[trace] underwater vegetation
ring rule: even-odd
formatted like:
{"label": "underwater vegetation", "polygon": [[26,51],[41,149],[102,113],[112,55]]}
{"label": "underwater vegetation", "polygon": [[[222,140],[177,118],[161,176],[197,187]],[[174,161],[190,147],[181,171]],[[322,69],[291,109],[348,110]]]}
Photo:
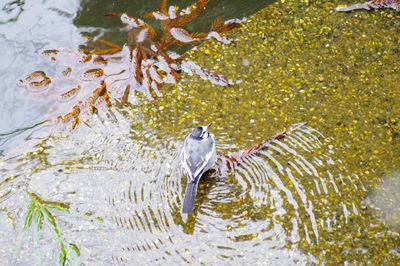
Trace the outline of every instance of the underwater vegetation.
{"label": "underwater vegetation", "polygon": [[380,9],[385,8],[394,9],[398,11],[400,11],[400,1],[398,0],[372,0],[367,2],[354,4],[349,6],[339,7],[336,8],[336,11],[347,12],[355,10],[364,9],[368,10],[375,9]]}
{"label": "underwater vegetation", "polygon": [[190,33],[183,27],[200,15],[209,0],[200,0],[185,8],[181,9],[176,6],[168,6],[168,1],[162,0],[158,11],[150,12],[145,16],[149,20],[154,20],[160,24],[161,32],[157,32],[150,24],[139,18],[132,17],[124,13],[122,14],[111,13],[106,15],[119,18],[127,30],[127,44],[122,47],[101,38],[88,38],[88,42],[77,51],[72,51],[67,49],[57,50],[47,50],[42,53],[52,61],[59,61],[68,66],[62,71],[60,76],[51,77],[43,71],[35,71],[19,82],[30,91],[56,98],[57,102],[49,112],[49,119],[56,118],[56,121],[66,123],[70,122],[73,130],[80,122],[80,118],[84,115],[97,113],[100,106],[110,107],[113,99],[123,103],[136,100],[132,92],[140,92],[145,94],[149,100],[163,95],[160,90],[164,84],[175,84],[179,82],[181,71],[196,75],[217,85],[226,86],[233,85],[235,82],[211,71],[204,69],[191,60],[185,60],[185,56],[172,51],[171,47],[186,45],[195,45],[204,40],[213,39],[228,45],[233,41],[221,34],[239,26],[240,20],[235,19],[224,22],[220,19],[216,19],[211,25],[209,32],[200,32]]}
{"label": "underwater vegetation", "polygon": [[[35,150],[23,155],[19,162],[0,162],[0,211],[13,214],[16,221],[23,223],[22,213],[27,221],[30,207],[38,211],[32,212],[32,222],[25,232],[36,230],[35,213],[42,213],[42,227],[38,245],[24,248],[23,252],[30,254],[46,245],[52,250],[48,261],[69,264],[77,258],[85,264],[180,264],[195,262],[207,265],[222,264],[255,264],[267,261],[272,265],[319,264],[331,265],[350,264],[397,265],[399,254],[399,227],[396,197],[385,198],[397,191],[396,182],[386,180],[381,187],[389,193],[373,192],[381,175],[394,166],[398,155],[399,118],[398,91],[398,34],[394,34],[400,20],[383,16],[393,12],[362,12],[355,16],[333,12],[335,3],[317,1],[308,6],[296,1],[282,2],[259,13],[238,31],[240,38],[233,48],[222,43],[208,42],[191,53],[194,62],[244,81],[240,85],[218,89],[197,75],[190,78],[182,77],[181,88],[172,88],[161,101],[116,111],[119,123],[92,123],[65,139],[51,138],[36,145]],[[108,62],[97,67],[104,70],[115,63],[119,67],[123,48],[100,38],[93,38],[76,53],[62,50],[48,51],[47,56],[65,66],[60,80],[50,73],[33,72],[28,81],[37,86],[25,85],[37,95],[56,96],[60,103],[51,113],[63,116],[71,111],[70,102],[88,99],[105,78],[107,92],[111,78],[99,73],[99,79],[80,81],[75,91],[72,82],[94,67],[94,58]],[[174,158],[174,153],[188,124],[200,122],[205,117],[219,124],[214,132],[220,143],[220,155],[215,175],[201,185],[195,216],[183,224],[180,213],[184,183]],[[112,224],[112,228],[93,227],[89,224],[77,224],[70,213],[79,206],[81,214],[91,208]],[[16,232],[9,223],[0,252],[7,261]],[[36,192],[35,207],[19,198],[18,185],[27,182],[32,186],[27,190]],[[49,199],[55,196],[72,204],[65,211],[47,206],[38,194]],[[108,100],[113,104],[113,95],[109,93],[107,98],[98,97],[93,108],[94,115]],[[306,120],[310,128],[299,124],[261,143],[284,125],[291,125]],[[59,237],[43,210],[43,206],[53,215],[55,224],[63,238],[63,246],[58,242]],[[297,256],[291,261],[285,260],[293,250],[310,257],[309,264]],[[89,105],[81,104],[77,118],[90,113]],[[65,103],[57,92],[56,83],[65,88]],[[130,88],[126,99],[135,100],[133,91],[144,92]],[[134,51],[137,43],[129,40],[125,48],[129,58],[129,41]],[[80,247],[78,257],[69,242]],[[335,139],[325,139],[315,128]],[[380,208],[390,228],[381,221]],[[87,99],[80,97],[83,89],[88,91]],[[160,75],[164,80],[169,74],[160,70]],[[159,97],[150,87],[150,97]],[[211,61],[210,57],[221,59],[219,63]],[[151,42],[147,40],[142,45],[147,48]],[[150,12],[147,17],[158,22]],[[378,209],[371,208],[368,198]],[[95,70],[87,75],[97,75]],[[236,151],[249,146],[245,151]]]}
{"label": "underwater vegetation", "polygon": [[80,250],[75,244],[71,243],[66,243],[56,222],[56,216],[52,213],[55,211],[63,213],[70,213],[70,207],[68,203],[66,203],[55,201],[50,201],[42,199],[40,196],[32,192],[27,192],[31,200],[27,208],[26,213],[24,219],[24,230],[29,230],[27,229],[33,228],[33,232],[35,241],[37,242],[39,232],[43,229],[43,225],[47,224],[56,237],[60,245],[59,260],[59,264],[62,265],[68,264],[69,265],[75,265],[80,255]]}
{"label": "underwater vegetation", "polygon": [[[24,232],[32,232],[34,244],[34,248],[37,249],[40,247],[38,241],[42,238],[41,233],[47,226],[53,237],[55,237],[59,245],[60,249],[58,255],[59,261],[59,265],[80,265],[80,250],[76,244],[66,241],[63,235],[60,227],[57,222],[57,216],[73,216],[94,222],[103,223],[103,218],[95,216],[94,217],[90,211],[88,211],[83,214],[78,213],[75,211],[71,210],[69,203],[65,202],[49,200],[42,198],[39,194],[28,191],[27,194],[29,197],[30,201],[26,209],[23,222],[23,226]],[[42,256],[40,254],[36,254],[36,264],[41,265]],[[24,233],[24,240],[26,237]]]}

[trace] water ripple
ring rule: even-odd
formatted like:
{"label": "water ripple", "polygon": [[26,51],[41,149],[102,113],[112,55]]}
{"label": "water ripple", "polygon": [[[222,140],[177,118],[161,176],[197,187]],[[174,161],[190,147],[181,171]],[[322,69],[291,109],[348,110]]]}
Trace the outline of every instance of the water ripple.
{"label": "water ripple", "polygon": [[[341,175],[341,162],[335,162],[329,155],[329,150],[322,135],[304,125],[294,125],[283,141],[273,141],[258,153],[250,156],[234,171],[225,176],[205,176],[200,183],[194,214],[186,218],[181,215],[181,205],[186,179],[179,161],[179,156],[182,140],[167,139],[163,143],[149,128],[140,133],[149,137],[144,141],[133,141],[130,125],[120,114],[115,113],[118,123],[94,123],[83,135],[74,135],[67,139],[53,139],[48,141],[46,153],[35,155],[39,162],[47,161],[48,166],[39,171],[30,173],[28,180],[16,174],[0,181],[1,201],[9,203],[13,195],[5,195],[11,186],[15,192],[21,185],[44,196],[69,202],[78,213],[92,212],[106,221],[103,226],[80,226],[78,231],[69,230],[70,226],[65,226],[66,233],[72,238],[83,239],[96,255],[96,262],[120,264],[133,263],[154,263],[199,264],[234,263],[252,257],[253,262],[261,261],[266,258],[266,250],[281,260],[288,262],[293,260],[308,261],[313,260],[294,248],[288,249],[286,243],[296,244],[305,241],[310,245],[318,243],[321,233],[336,226],[340,212],[346,224],[351,214],[356,214],[359,207],[352,202],[344,202],[338,206],[332,205],[327,199],[331,194],[346,195],[351,185],[363,190],[357,175]],[[232,147],[221,149],[229,151]]]}

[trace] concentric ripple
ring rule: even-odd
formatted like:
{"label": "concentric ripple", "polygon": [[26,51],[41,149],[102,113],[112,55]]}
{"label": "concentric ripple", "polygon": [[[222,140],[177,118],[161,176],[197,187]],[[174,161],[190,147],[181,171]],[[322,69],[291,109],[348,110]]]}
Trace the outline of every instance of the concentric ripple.
{"label": "concentric ripple", "polygon": [[[251,156],[226,176],[205,176],[200,183],[194,214],[187,217],[181,216],[181,206],[186,180],[179,162],[179,154],[183,141],[166,137],[162,141],[148,128],[132,128],[126,118],[116,112],[117,123],[95,123],[84,130],[84,134],[72,135],[69,139],[57,138],[47,140],[46,151],[33,156],[42,168],[31,172],[24,178],[14,175],[9,183],[2,179],[1,191],[7,191],[15,183],[22,183],[27,190],[34,191],[42,196],[71,203],[76,217],[60,217],[60,222],[64,235],[82,248],[82,260],[88,263],[121,264],[135,263],[144,264],[174,263],[201,264],[237,263],[243,261],[291,264],[295,262],[311,262],[314,258],[304,254],[297,248],[296,244],[314,245],[318,242],[322,233],[331,230],[335,225],[348,222],[349,215],[357,213],[359,206],[346,199],[350,185],[363,189],[356,176],[343,176],[342,166],[330,157],[334,150],[319,132],[302,124],[293,125],[283,140],[273,141],[257,154]],[[86,213],[103,218],[104,222],[98,224],[78,217]],[[13,196],[21,196],[16,186],[11,194],[2,196],[1,200],[11,206]],[[334,193],[344,200],[339,204],[330,198]],[[225,152],[232,150],[232,146],[218,146],[219,150]],[[40,248],[53,250],[49,241]],[[28,250],[32,247],[22,245],[22,250]],[[137,135],[147,136],[141,139]]]}

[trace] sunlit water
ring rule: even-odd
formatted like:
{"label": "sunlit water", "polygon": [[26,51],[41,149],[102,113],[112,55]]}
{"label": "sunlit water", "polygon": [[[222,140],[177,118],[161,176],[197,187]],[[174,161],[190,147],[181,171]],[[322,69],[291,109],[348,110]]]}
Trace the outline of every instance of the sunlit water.
{"label": "sunlit water", "polygon": [[[329,217],[315,212],[317,202],[332,193],[344,193],[346,185],[353,179],[344,176],[341,184],[335,184],[339,168],[328,154],[333,152],[324,143],[324,137],[318,132],[303,125],[295,125],[284,141],[273,142],[258,156],[253,156],[229,176],[206,177],[200,185],[194,217],[182,217],[181,212],[184,178],[178,159],[182,141],[173,138],[153,139],[154,133],[141,128],[140,134],[149,135],[151,144],[133,141],[130,122],[117,113],[118,123],[94,123],[91,128],[82,128],[82,134],[72,136],[67,139],[47,139],[30,158],[18,159],[16,174],[2,186],[2,204],[9,211],[16,210],[27,201],[24,190],[34,191],[45,198],[72,203],[71,208],[76,215],[57,216],[64,237],[80,247],[83,261],[107,264],[128,262],[144,263],[203,263],[207,264],[249,262],[260,263],[264,261],[290,265],[296,262],[310,262],[314,260],[295,248],[287,249],[287,242],[294,244],[303,239],[309,243],[317,243],[319,236],[317,222],[329,227],[336,223],[336,214]],[[20,227],[19,223],[5,220],[2,224],[5,242],[12,243],[2,250],[5,257],[12,261],[24,264],[32,259],[23,253],[39,249],[37,260],[53,261],[56,254],[55,243],[45,241],[34,248],[29,230],[22,239],[15,238],[12,232]],[[358,210],[355,206],[343,204],[339,215],[347,215]],[[104,222],[96,222],[82,215],[86,213],[104,218]],[[3,166],[7,168],[15,166],[15,158],[8,158]],[[290,220],[292,227],[287,229],[280,221],[284,218]],[[313,188],[306,191],[303,182],[312,183]],[[227,151],[233,147],[218,146],[220,151]],[[326,170],[333,164],[336,169]],[[15,254],[14,258],[5,254]],[[325,204],[330,205],[326,199]]]}
{"label": "sunlit water", "polygon": [[[296,20],[284,15],[297,5],[290,2],[287,7],[282,5],[274,6],[258,17],[273,17],[257,25],[259,32],[247,27],[238,46],[248,48],[232,57],[233,48],[212,45],[201,47],[199,53],[222,55],[226,59],[210,62],[208,57],[197,56],[198,61],[206,61],[231,77],[237,73],[243,84],[230,88],[219,88],[192,77],[185,77],[180,86],[165,92],[166,96],[150,103],[143,99],[136,105],[113,109],[111,113],[103,111],[70,135],[56,131],[47,123],[33,129],[32,140],[6,135],[4,147],[7,151],[0,163],[0,263],[26,265],[55,265],[59,259],[60,243],[47,221],[38,233],[33,226],[23,231],[24,219],[30,200],[27,192],[34,192],[44,199],[70,203],[70,213],[52,211],[64,242],[76,244],[81,254],[73,263],[104,265],[159,264],[233,264],[300,265],[324,262],[331,264],[355,261],[392,264],[399,259],[399,218],[395,214],[398,209],[398,161],[399,149],[396,125],[398,114],[396,75],[389,71],[398,68],[398,55],[392,46],[400,38],[387,27],[380,29],[393,36],[379,39],[388,46],[386,63],[367,75],[373,81],[364,81],[364,77],[348,82],[345,64],[366,65],[377,51],[359,48],[366,54],[355,60],[343,54],[343,69],[333,68],[338,64],[326,57],[320,58],[314,52],[303,58],[293,49],[292,42],[301,47],[305,43],[330,55],[338,55],[325,49],[335,45],[335,38],[326,37],[318,23],[315,30],[304,21]],[[181,215],[181,206],[186,180],[178,158],[184,139],[193,125],[214,121],[212,132],[218,142],[217,150],[222,154],[238,151],[260,142],[287,128],[288,136],[281,141],[273,141],[263,150],[249,158],[235,170],[221,175],[207,175],[200,182],[194,214],[187,217]],[[302,30],[309,26],[312,32],[322,32],[323,47],[316,39],[299,37],[281,22],[282,17]],[[21,75],[8,77],[10,84],[30,71],[39,69],[50,70],[50,65],[41,65],[45,61],[37,57],[20,70]],[[349,22],[368,22],[371,29],[374,19],[398,26],[390,17],[363,14]],[[48,103],[37,102],[44,111],[23,112],[31,127],[33,119],[25,115],[36,115],[38,123],[47,111]],[[310,9],[314,17],[321,12],[329,19],[330,6],[317,5]],[[361,37],[349,35],[357,40],[349,44],[343,41],[344,50],[362,46]],[[368,92],[353,93],[364,88],[386,99],[364,97]],[[334,74],[313,68],[322,61]],[[271,51],[261,53],[257,45],[261,40],[270,41],[263,46]],[[42,48],[72,47],[61,41]],[[252,42],[262,56],[253,56],[248,41]],[[73,18],[66,16],[67,24],[71,26],[78,42],[80,33],[70,25]],[[376,85],[385,83],[391,85],[378,90]],[[334,19],[348,25],[344,17]],[[276,64],[270,71],[267,64]],[[367,30],[357,25],[357,31]],[[16,119],[9,117],[9,124]],[[273,50],[275,43],[279,49]]]}

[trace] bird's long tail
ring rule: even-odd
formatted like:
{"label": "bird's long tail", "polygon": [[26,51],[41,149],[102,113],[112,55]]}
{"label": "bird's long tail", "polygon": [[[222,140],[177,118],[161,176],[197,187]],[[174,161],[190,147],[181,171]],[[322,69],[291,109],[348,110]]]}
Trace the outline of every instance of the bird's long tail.
{"label": "bird's long tail", "polygon": [[186,214],[192,213],[195,201],[197,189],[198,187],[198,180],[194,180],[196,181],[188,181],[184,198],[183,203],[182,212]]}

